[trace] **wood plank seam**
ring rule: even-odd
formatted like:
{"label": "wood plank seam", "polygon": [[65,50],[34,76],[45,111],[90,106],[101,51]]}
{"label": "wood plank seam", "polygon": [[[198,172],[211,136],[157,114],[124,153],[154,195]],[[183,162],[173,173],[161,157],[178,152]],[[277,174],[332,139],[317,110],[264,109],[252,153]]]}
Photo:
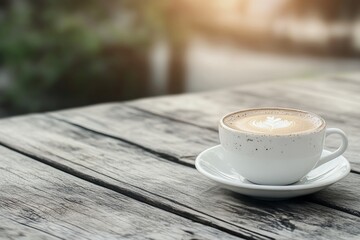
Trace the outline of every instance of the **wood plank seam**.
{"label": "wood plank seam", "polygon": [[169,154],[156,151],[141,145],[119,137],[103,133],[80,125],[63,119],[58,118],[52,115],[46,115],[46,117],[54,119],[58,121],[66,123],[79,128],[102,136],[111,138],[128,144],[139,148],[158,157],[159,157],[168,161],[183,165],[189,167],[193,167],[193,165],[189,163],[182,161],[178,158],[174,156],[169,155]]}
{"label": "wood plank seam", "polygon": [[317,200],[312,199],[309,201],[323,206],[325,206],[334,209],[338,210],[339,211],[345,212],[354,216],[359,217],[360,217],[360,212],[355,210],[353,210],[349,208],[338,206],[325,201],[326,200],[316,199]]}
{"label": "wood plank seam", "polygon": [[[124,103],[124,105],[144,113],[149,114],[154,116],[163,118],[167,119],[171,121],[179,122],[180,123],[189,125],[212,131],[214,132],[218,132],[218,130],[214,128],[201,126],[201,125],[194,124],[194,123],[183,120],[172,118],[168,116],[157,113],[154,113],[150,111]],[[63,119],[60,119],[53,116],[50,116],[58,120],[66,122],[74,125],[88,130],[93,131],[93,130],[70,122]],[[360,172],[355,170],[351,169],[351,172],[356,174],[360,174]],[[194,157],[195,158],[197,156],[184,156],[184,158]],[[117,138],[119,137],[114,136],[108,135],[108,137]],[[94,131],[95,132],[105,135],[107,135],[100,132]],[[179,161],[178,163],[182,164],[184,162]],[[194,166],[190,164],[188,164],[191,166]]]}
{"label": "wood plank seam", "polygon": [[[38,221],[39,218],[43,218],[31,210],[32,208],[26,201],[22,201],[18,200],[17,201],[22,203],[23,205],[28,207],[30,214],[31,212],[31,217],[28,219],[31,221]],[[79,229],[86,231],[86,229],[82,228],[71,223],[67,221],[63,220],[63,223],[65,223],[69,225],[73,226]],[[40,204],[37,206],[40,206],[44,208],[48,208],[46,204]],[[20,224],[22,224],[21,222],[17,222],[16,220],[10,219],[11,220]],[[62,224],[58,224],[59,226],[64,227],[66,228],[67,227]],[[59,218],[53,217],[55,219],[60,220]],[[32,227],[33,226],[25,225],[26,226]],[[42,232],[46,233],[45,231]],[[39,229],[40,231],[42,230],[40,229]],[[52,199],[47,199],[50,200]],[[55,236],[54,234],[53,236]]]}
{"label": "wood plank seam", "polygon": [[[259,202],[239,196],[218,187],[205,178],[200,176],[194,169],[163,160],[135,147],[110,138],[104,137],[47,117],[38,115],[22,118],[6,120],[2,122],[2,141],[21,150],[51,161],[58,162],[99,179],[113,184],[123,186],[122,182],[130,183],[124,187],[133,191],[140,192],[152,200],[163,202],[160,198],[152,196],[140,189],[144,189],[181,202],[209,215],[219,217],[224,220],[277,239],[281,236],[287,236],[286,240],[292,236],[304,237],[308,235],[304,227],[317,228],[324,236],[334,236],[328,232],[333,231],[332,226],[338,229],[345,228],[350,235],[358,231],[356,229],[352,230],[350,226],[356,226],[360,219],[342,212],[298,199],[282,203],[273,203]],[[167,149],[160,146],[156,147],[161,141],[161,132],[167,130],[162,128],[158,125],[154,125],[159,131],[154,132],[153,142],[149,144],[141,138],[132,138],[134,131],[126,132],[126,128],[120,128],[127,121],[139,120],[138,129],[136,136],[141,136],[141,124],[150,129],[157,121],[172,125],[172,122],[154,119],[150,121],[144,118],[144,114],[135,115],[137,119],[130,116],[124,118],[116,115],[104,115],[118,121],[119,125],[103,122],[100,117],[103,112],[99,112],[99,119],[95,111],[91,114],[104,126],[110,127],[113,131],[103,131],[109,134],[124,137],[142,145],[162,151]],[[343,183],[334,188],[339,190],[339,194],[334,191],[325,191],[324,195],[318,194],[320,199],[325,195],[328,200],[335,198],[332,204],[338,205],[337,199],[342,207],[347,204],[346,198],[342,203],[342,198],[350,197],[349,202],[359,199],[350,196],[358,195],[351,190],[347,196],[346,184]],[[196,138],[191,140],[187,147],[177,152],[176,156],[181,158],[182,154],[190,152],[195,153],[191,148],[198,140]],[[197,131],[195,127],[190,127],[191,131],[184,129],[183,139],[175,139],[179,144],[188,142],[186,136],[192,132],[199,133],[207,131]],[[161,179],[155,180],[156,177],[148,174],[152,169],[159,175]],[[292,206],[297,213],[300,219],[291,213]],[[317,224],[317,217],[322,215],[321,224]],[[83,165],[95,170],[93,172],[81,167]],[[234,227],[224,224],[221,225],[234,230]],[[156,187],[164,181],[164,187]],[[81,117],[76,123],[83,124]],[[178,131],[183,128],[179,126],[174,126]],[[356,204],[355,210],[360,211],[360,207]],[[171,147],[166,153],[172,154]],[[248,220],[244,221],[240,216],[244,216]],[[94,126],[83,123],[92,129]],[[321,227],[329,229],[322,232]],[[136,167],[137,161],[142,167]],[[353,224],[344,224],[348,220]],[[100,127],[95,130],[103,132]],[[213,187],[210,194],[206,193]],[[131,168],[137,171],[131,173]],[[173,203],[172,208],[178,208]],[[201,144],[207,146],[206,141]],[[167,174],[168,170],[174,174]],[[95,172],[102,172],[102,176]],[[352,176],[346,180],[356,178]],[[344,239],[358,239],[349,237]],[[69,115],[76,117],[75,113]],[[127,170],[122,169],[122,164]],[[212,133],[211,138],[216,137]],[[356,184],[352,190],[356,190]],[[137,186],[136,190],[131,186]],[[119,182],[113,181],[118,178]],[[126,111],[121,111],[126,115]],[[177,176],[177,172],[182,174]]]}
{"label": "wood plank seam", "polygon": [[[78,127],[84,130],[107,137],[111,138],[115,140],[122,141],[126,143],[128,143],[136,147],[139,147],[144,150],[149,149],[138,144],[130,142],[125,139],[119,138],[119,137],[108,134],[102,133],[77,124],[71,122],[67,120],[61,119],[58,118],[50,115],[45,116],[57,120],[73,126]],[[317,201],[310,199],[312,200],[305,200],[322,206],[327,207],[358,217],[360,217],[360,212],[351,210],[351,209],[339,207],[322,201]],[[154,151],[150,149],[149,150],[148,152],[153,154],[161,158],[162,158],[161,154],[162,155],[170,156],[171,158],[169,159],[177,159],[177,161],[174,161],[170,160],[172,162],[181,164],[191,168],[195,168],[194,164],[183,164],[183,162],[179,161],[178,158],[164,153],[155,152],[155,154],[153,153]],[[168,160],[166,157],[165,160]],[[194,124],[189,124],[192,125]]]}
{"label": "wood plank seam", "polygon": [[141,108],[130,105],[125,102],[126,103],[122,104],[128,107],[139,111],[147,114],[162,118],[167,119],[172,121],[181,123],[193,126],[204,129],[216,132],[218,132],[218,130],[210,127],[207,127],[196,124],[183,120],[181,120],[164,115],[152,112]]}
{"label": "wood plank seam", "polygon": [[[24,226],[19,223],[27,224],[66,239],[173,239],[210,239],[214,238],[231,239],[239,239],[238,237],[230,235],[211,227],[206,226],[149,205],[97,185],[93,184],[34,160],[4,147],[0,147],[3,167],[0,171],[0,187],[3,191],[0,197],[0,211],[6,218],[0,216],[0,239],[55,239],[43,233]],[[25,180],[17,177],[13,172],[26,176]],[[40,192],[35,190],[39,186]]]}
{"label": "wood plank seam", "polygon": [[[180,206],[192,211],[187,211],[183,209],[179,208],[175,208],[168,203],[155,201],[141,194],[122,187],[118,185],[115,185],[81,172],[60,163],[51,161],[22,151],[15,148],[4,143],[0,142],[0,146],[2,146],[25,156],[61,171],[96,185],[100,186],[131,198],[141,202],[160,209],[190,220],[219,230],[235,236],[243,238],[249,240],[273,240],[274,238],[255,232],[240,226],[234,226],[242,232],[235,231],[231,229],[216,224],[216,222],[224,222],[228,224],[232,224],[222,220],[214,219],[215,221],[210,221],[203,217],[208,215],[198,211],[192,209],[187,206]],[[164,197],[160,196],[164,199]]]}
{"label": "wood plank seam", "polygon": [[49,232],[47,232],[41,229],[39,229],[33,226],[17,221],[13,219],[5,218],[8,219],[10,221],[16,222],[16,223],[30,228],[40,232],[45,233],[45,234],[58,239],[65,240],[67,239],[65,239],[60,237]]}

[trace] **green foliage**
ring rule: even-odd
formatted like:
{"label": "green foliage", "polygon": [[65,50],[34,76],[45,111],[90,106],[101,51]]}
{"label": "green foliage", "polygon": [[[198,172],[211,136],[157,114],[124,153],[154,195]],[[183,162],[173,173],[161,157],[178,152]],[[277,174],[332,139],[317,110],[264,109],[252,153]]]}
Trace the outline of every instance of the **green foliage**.
{"label": "green foliage", "polygon": [[6,69],[10,74],[12,78],[10,89],[2,97],[0,101],[17,112],[39,111],[103,101],[117,100],[131,98],[143,95],[147,85],[148,71],[147,52],[153,38],[153,29],[161,24],[161,16],[154,14],[157,10],[152,9],[158,1],[154,1],[151,6],[145,1],[117,1],[113,0],[101,1],[97,0],[79,1],[64,0],[60,1],[50,0],[40,0],[36,1],[24,0],[13,1],[9,0],[0,9],[0,69]]}

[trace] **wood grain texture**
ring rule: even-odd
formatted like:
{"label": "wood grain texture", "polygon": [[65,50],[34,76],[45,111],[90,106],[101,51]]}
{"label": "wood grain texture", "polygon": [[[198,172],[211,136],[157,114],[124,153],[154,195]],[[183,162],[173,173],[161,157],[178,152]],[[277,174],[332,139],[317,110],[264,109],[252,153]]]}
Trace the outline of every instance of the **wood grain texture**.
{"label": "wood grain texture", "polygon": [[60,239],[56,236],[55,236],[50,233],[45,232],[40,229],[38,229],[28,225],[27,223],[15,221],[9,219],[2,216],[0,216],[0,239],[19,240],[35,239],[44,240],[56,240]]}
{"label": "wood grain texture", "polygon": [[187,124],[183,124],[145,112],[137,110],[133,108],[119,104],[110,104],[86,108],[78,110],[77,109],[51,114],[52,117],[73,123],[85,128],[115,137],[126,142],[142,148],[147,151],[154,153],[169,160],[193,166],[195,156],[200,152],[210,146],[218,144],[218,138],[217,133],[212,130],[205,130],[198,127]]}
{"label": "wood grain texture", "polygon": [[336,183],[328,188],[317,193],[309,196],[306,198],[312,202],[313,202],[336,209],[350,213],[356,216],[360,217],[360,193],[359,189],[360,183],[360,178],[359,174],[350,173],[346,178]]}
{"label": "wood grain texture", "polygon": [[[43,116],[30,116],[21,118],[15,118],[1,121],[0,136],[1,143],[29,155],[38,160],[46,163],[91,182],[104,186],[131,197],[157,207],[208,225],[213,226],[228,232],[237,232],[245,238],[260,239],[274,238],[279,239],[297,238],[306,239],[330,239],[335,236],[339,239],[357,239],[360,233],[358,226],[360,222],[360,218],[356,216],[306,201],[308,199],[298,199],[281,202],[263,202],[250,199],[220,188],[197,172],[194,168],[181,165],[126,142],[104,136]],[[160,128],[159,122],[156,128]],[[117,129],[113,127],[112,132]],[[156,143],[158,139],[152,140]],[[341,191],[340,186],[337,190]]]}
{"label": "wood grain texture", "polygon": [[[217,130],[218,121],[224,114],[244,108],[274,106],[296,108],[302,109],[314,112],[319,114],[325,118],[329,127],[337,127],[343,129],[348,135],[350,143],[348,149],[344,155],[352,164],[352,169],[360,173],[360,158],[358,152],[360,148],[360,98],[358,94],[360,91],[360,78],[355,78],[356,75],[350,75],[354,78],[337,78],[315,79],[311,78],[307,79],[300,79],[285,81],[276,81],[268,83],[257,83],[240,87],[235,89],[204,93],[200,94],[182,95],[170,97],[162,97],[150,99],[145,99],[127,103],[136,108],[175,120],[215,130]],[[328,138],[326,142],[327,147],[332,150],[338,146],[338,142],[336,138]]]}
{"label": "wood grain texture", "polygon": [[111,190],[95,185],[60,171],[3,147],[0,147],[1,162],[0,167],[0,239],[121,239],[239,239],[239,238],[218,230],[189,220],[140,202]]}
{"label": "wood grain texture", "polygon": [[[186,161],[193,166],[195,157],[202,149],[218,144],[217,132],[213,130],[204,128],[197,128],[191,125],[173,120],[165,119],[147,112],[136,111],[120,104],[110,104],[76,110],[67,111],[51,114],[55,117],[95,131],[117,139],[124,139],[141,146],[145,146],[149,149],[156,149],[156,153],[165,153],[174,157],[180,161]],[[346,211],[360,217],[360,195],[356,187],[348,187],[355,186],[352,182],[358,182],[355,176],[351,174],[348,180],[341,181],[323,192],[316,198],[309,198],[309,199],[325,205]],[[127,130],[126,126],[130,126],[137,130],[132,132]],[[167,139],[177,139],[172,143]],[[174,130],[169,132],[170,125]],[[156,128],[153,128],[154,123],[156,123]],[[161,122],[163,122],[163,128],[161,128]],[[209,137],[213,141],[208,141]],[[336,141],[332,144],[336,146]],[[143,122],[149,122],[149,125]],[[216,139],[216,143],[212,142]],[[325,202],[322,198],[326,199]]]}

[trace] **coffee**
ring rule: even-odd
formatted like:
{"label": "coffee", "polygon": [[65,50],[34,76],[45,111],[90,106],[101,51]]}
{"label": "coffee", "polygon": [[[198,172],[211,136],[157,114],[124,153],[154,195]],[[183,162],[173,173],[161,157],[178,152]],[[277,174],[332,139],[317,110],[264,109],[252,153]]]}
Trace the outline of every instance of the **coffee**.
{"label": "coffee", "polygon": [[[220,119],[219,126],[219,137],[221,145],[224,151],[224,160],[228,161],[231,167],[242,176],[251,182],[258,184],[273,185],[287,185],[298,181],[308,173],[315,167],[330,161],[338,157],[343,154],[347,147],[348,141],[345,133],[339,129],[333,128],[326,129],[326,124],[324,120],[316,114],[300,110],[279,108],[255,108],[231,113]],[[337,150],[329,154],[324,154],[324,149],[325,137],[334,134],[341,136],[342,143]]]}
{"label": "coffee", "polygon": [[242,111],[234,113],[224,118],[225,125],[236,130],[245,132],[262,134],[273,135],[283,135],[303,133],[313,131],[322,127],[324,123],[322,119],[314,114],[297,110],[287,109],[274,109],[269,108],[265,109],[255,109]]}

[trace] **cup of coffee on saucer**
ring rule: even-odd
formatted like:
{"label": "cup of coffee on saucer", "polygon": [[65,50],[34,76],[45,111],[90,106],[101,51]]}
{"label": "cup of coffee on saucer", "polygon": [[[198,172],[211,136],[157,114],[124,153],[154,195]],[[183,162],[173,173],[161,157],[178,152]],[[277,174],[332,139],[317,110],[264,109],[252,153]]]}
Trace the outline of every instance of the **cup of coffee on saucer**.
{"label": "cup of coffee on saucer", "polygon": [[[284,108],[253,108],[227,114],[219,121],[219,136],[221,145],[205,151],[199,155],[196,161],[196,168],[205,175],[233,190],[239,184],[251,185],[250,189],[275,190],[287,189],[294,186],[298,187],[304,184],[304,179],[315,174],[320,174],[317,178],[326,177],[322,175],[328,173],[337,168],[344,170],[337,173],[336,179],[346,176],[351,169],[346,159],[341,156],[346,150],[348,143],[347,135],[339,128],[327,128],[325,120],[317,114],[301,110]],[[328,135],[338,135],[341,139],[341,143],[337,150],[331,152],[324,150],[325,140]],[[305,189],[310,190],[308,186],[314,183],[309,181]],[[330,182],[328,178],[327,184],[334,180],[335,174]],[[249,190],[249,185],[247,191],[239,191],[246,194]],[[302,191],[303,194],[312,192],[311,191]],[[312,185],[312,188],[321,187]],[[323,187],[327,185],[323,183]],[[261,193],[258,197],[262,197]]]}

